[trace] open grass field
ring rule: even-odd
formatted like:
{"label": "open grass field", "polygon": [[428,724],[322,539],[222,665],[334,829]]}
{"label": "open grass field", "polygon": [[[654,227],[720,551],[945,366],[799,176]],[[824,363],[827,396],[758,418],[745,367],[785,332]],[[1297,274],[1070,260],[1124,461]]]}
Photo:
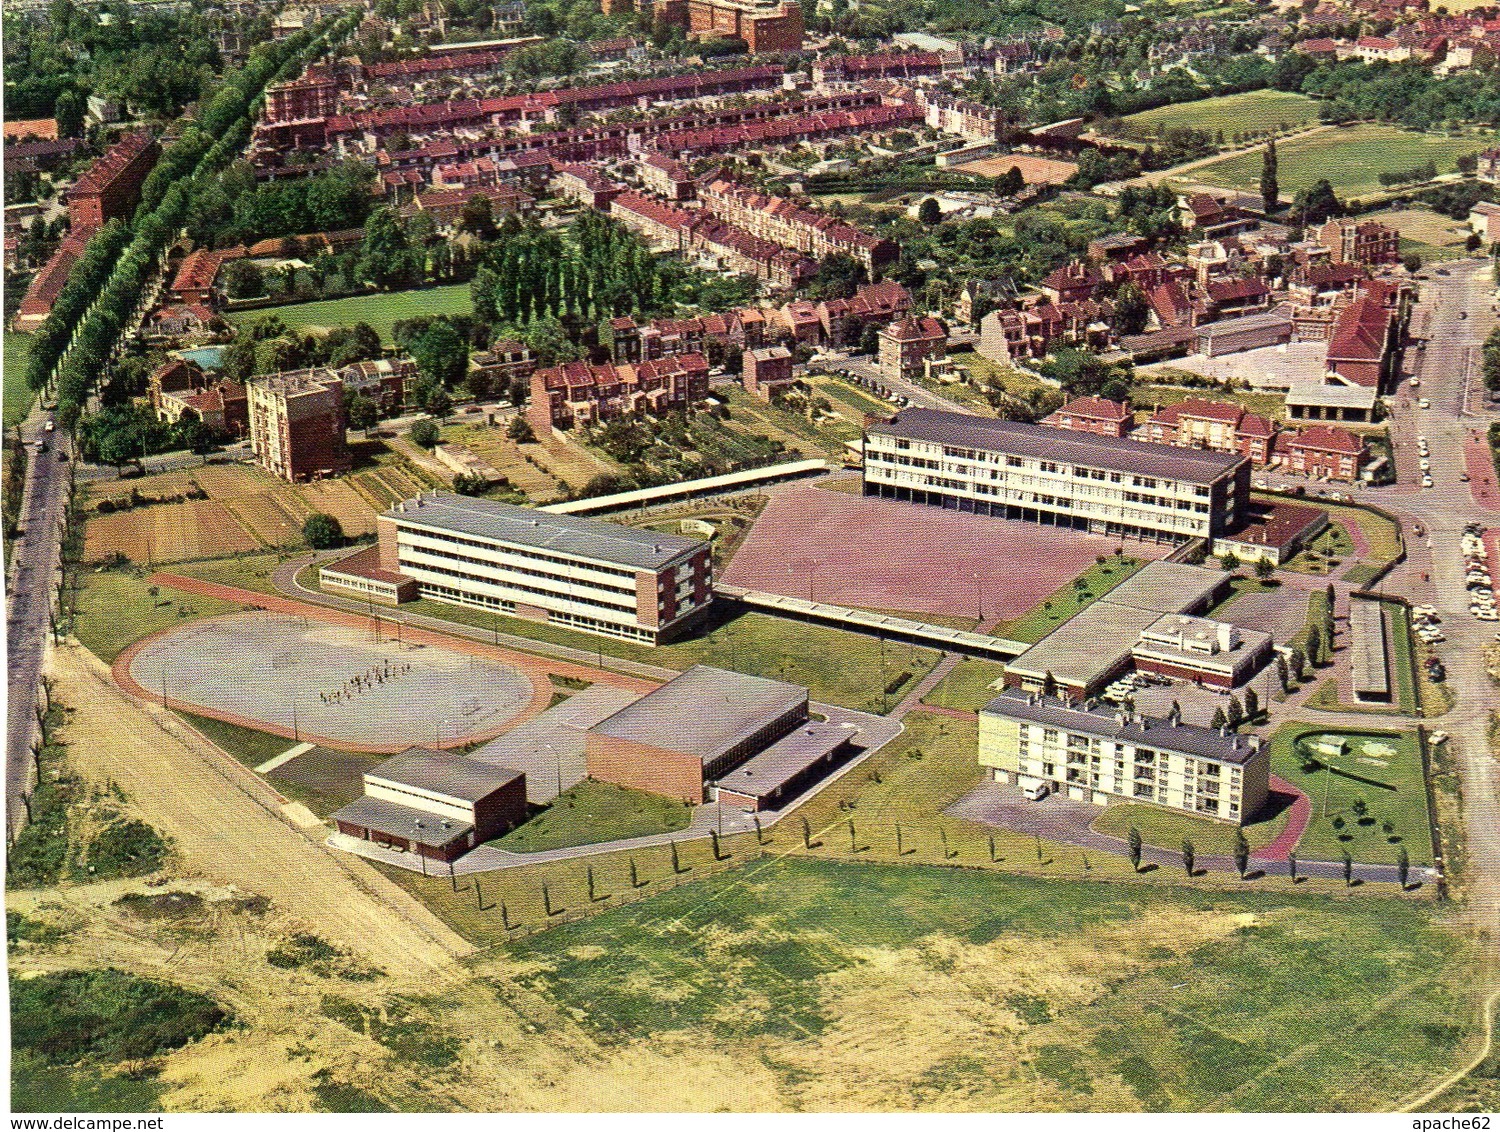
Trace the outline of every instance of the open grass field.
{"label": "open grass field", "polygon": [[[403,610],[537,640],[566,645],[606,658],[613,657],[681,669],[700,663],[806,685],[813,699],[878,713],[890,706],[883,687],[905,676],[903,688],[929,671],[940,657],[937,651],[891,642],[882,643],[865,635],[749,611],[711,622],[696,635],[655,648],[464,607],[422,599],[402,606]],[[315,579],[302,578],[305,584],[315,585]]]}
{"label": "open grass field", "polygon": [[767,1106],[767,1087],[782,1107],[978,1110],[1326,1110],[1383,1108],[1456,1061],[1470,1029],[1469,949],[1423,909],[1392,900],[1368,904],[1241,895],[1136,891],[954,871],[787,860],[748,868],[517,944],[524,982],[609,1044],[677,1039],[748,1061],[744,1091],[728,1099],[732,1107]]}
{"label": "open grass field", "polygon": [[1106,594],[1145,565],[1144,560],[1127,555],[1120,557],[1109,555],[1104,561],[1091,564],[1071,582],[1059,588],[1024,616],[995,626],[994,635],[1029,643],[1039,641],[1086,606]]}
{"label": "open grass field", "polygon": [[921,701],[930,705],[976,712],[998,694],[991,685],[1003,676],[1004,664],[971,658],[963,658]]}
{"label": "open grass field", "polygon": [[[1225,823],[1196,817],[1145,803],[1123,801],[1106,807],[1092,825],[1094,831],[1122,839],[1127,839],[1131,827],[1138,829],[1145,844],[1175,852],[1180,850],[1184,839],[1191,840],[1199,857],[1211,854],[1228,856],[1233,853],[1235,828]],[[1268,844],[1284,830],[1289,813],[1284,806],[1272,815],[1243,826],[1243,834],[1252,849]]]}
{"label": "open grass field", "polygon": [[459,314],[473,313],[468,283],[396,293],[381,293],[345,298],[263,308],[232,313],[226,317],[236,325],[247,324],[274,315],[294,331],[323,330],[365,322],[379,334],[383,342],[390,343],[393,322],[423,315]]}
{"label": "open grass field", "polygon": [[3,371],[0,380],[3,385],[3,426],[8,429],[20,422],[28,412],[35,396],[25,381],[25,367],[32,339],[30,335],[6,330],[3,335],[3,358],[0,362],[0,367]]}
{"label": "open grass field", "polygon": [[78,575],[78,592],[74,607],[73,634],[87,648],[106,663],[111,663],[127,645],[147,634],[196,618],[234,611],[240,607],[213,599],[150,586],[145,571],[131,568],[122,570],[84,571]]}
{"label": "open grass field", "polygon": [[[1271,771],[1308,795],[1312,804],[1312,819],[1298,846],[1299,857],[1309,860],[1339,861],[1346,848],[1355,860],[1367,863],[1395,862],[1399,847],[1404,845],[1413,865],[1432,863],[1430,827],[1421,756],[1415,733],[1390,731],[1336,732],[1313,721],[1285,724],[1271,737]],[[1303,770],[1309,747],[1298,739],[1326,734],[1347,735],[1351,740],[1348,751],[1341,755],[1310,751],[1319,760],[1336,768],[1337,774],[1320,767]],[[1364,800],[1368,811],[1362,819],[1355,808],[1357,801]],[[1388,822],[1393,832],[1384,831]]]}
{"label": "open grass field", "polygon": [[1425,262],[1456,258],[1465,255],[1464,243],[1471,230],[1466,225],[1419,205],[1411,205],[1407,207],[1366,214],[1363,218],[1395,228],[1401,233],[1401,250],[1403,254],[1414,252],[1422,256]]}
{"label": "open grass field", "polygon": [[[1341,199],[1382,191],[1377,175],[1383,172],[1401,172],[1433,160],[1440,173],[1453,171],[1457,157],[1485,149],[1484,139],[1476,137],[1451,137],[1419,133],[1385,125],[1361,124],[1296,138],[1278,146],[1280,192],[1289,199],[1325,177]],[[1194,169],[1187,175],[1193,182],[1257,193],[1262,164],[1260,151],[1239,154]]]}
{"label": "open grass field", "polygon": [[1280,395],[1256,392],[1251,390],[1218,388],[1207,390],[1179,385],[1137,384],[1132,391],[1132,402],[1136,409],[1137,422],[1144,421],[1160,408],[1165,408],[1192,399],[1205,399],[1230,402],[1241,406],[1245,409],[1272,420],[1286,420],[1285,398]]}
{"label": "open grass field", "polygon": [[1220,131],[1231,137],[1237,132],[1293,129],[1318,122],[1318,105],[1315,100],[1296,93],[1268,90],[1258,90],[1160,107],[1128,116],[1123,121],[1129,137],[1145,140],[1156,137],[1161,129],[1190,128],[1216,133]]}
{"label": "open grass field", "polygon": [[498,847],[514,852],[527,853],[676,831],[687,827],[691,814],[689,806],[675,800],[612,784],[586,779],[550,802],[545,809],[495,842]]}

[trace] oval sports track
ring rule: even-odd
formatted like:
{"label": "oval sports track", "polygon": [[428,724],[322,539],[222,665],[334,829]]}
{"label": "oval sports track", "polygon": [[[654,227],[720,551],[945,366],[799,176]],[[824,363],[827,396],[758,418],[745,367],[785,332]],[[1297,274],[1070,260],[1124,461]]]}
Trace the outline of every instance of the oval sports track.
{"label": "oval sports track", "polygon": [[431,644],[397,640],[378,632],[284,613],[255,611],[222,615],[163,631],[137,643],[116,664],[116,678],[126,677],[133,692],[202,715],[347,750],[392,754],[412,746],[451,748],[502,734],[522,716],[546,707],[552,691],[545,672]]}

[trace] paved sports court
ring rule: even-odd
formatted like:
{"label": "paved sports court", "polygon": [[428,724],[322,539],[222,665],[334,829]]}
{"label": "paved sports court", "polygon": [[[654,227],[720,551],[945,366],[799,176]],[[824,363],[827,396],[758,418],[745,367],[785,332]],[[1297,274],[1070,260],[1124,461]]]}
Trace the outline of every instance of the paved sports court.
{"label": "paved sports court", "polygon": [[129,662],[129,675],[142,695],[165,696],[171,706],[334,746],[394,752],[413,745],[451,747],[498,734],[526,710],[551,698],[546,676],[484,657],[464,654],[435,646],[375,638],[371,631],[271,612],[247,612],[197,621],[145,641]]}
{"label": "paved sports court", "polygon": [[920,504],[870,498],[803,483],[776,490],[733,559],[722,580],[731,585],[809,599],[841,605],[978,618],[1006,620],[1022,616],[1093,562],[1124,544],[1127,554],[1149,559],[1163,556],[1170,547],[952,511]]}

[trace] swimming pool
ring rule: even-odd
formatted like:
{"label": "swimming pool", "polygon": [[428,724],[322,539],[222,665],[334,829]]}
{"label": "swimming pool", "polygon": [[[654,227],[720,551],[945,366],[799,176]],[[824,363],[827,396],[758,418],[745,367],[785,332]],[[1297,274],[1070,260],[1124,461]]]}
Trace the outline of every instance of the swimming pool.
{"label": "swimming pool", "polygon": [[214,369],[221,368],[224,346],[205,346],[192,349],[178,351],[179,356],[185,360],[195,363],[205,369]]}

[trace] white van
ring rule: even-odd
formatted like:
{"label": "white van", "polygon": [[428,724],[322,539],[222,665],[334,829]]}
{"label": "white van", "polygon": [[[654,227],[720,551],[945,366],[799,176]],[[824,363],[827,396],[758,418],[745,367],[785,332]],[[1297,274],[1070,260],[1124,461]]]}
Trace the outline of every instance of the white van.
{"label": "white van", "polygon": [[1022,781],[1024,798],[1029,801],[1039,801],[1045,798],[1050,792],[1049,784],[1043,781],[1027,779]]}

